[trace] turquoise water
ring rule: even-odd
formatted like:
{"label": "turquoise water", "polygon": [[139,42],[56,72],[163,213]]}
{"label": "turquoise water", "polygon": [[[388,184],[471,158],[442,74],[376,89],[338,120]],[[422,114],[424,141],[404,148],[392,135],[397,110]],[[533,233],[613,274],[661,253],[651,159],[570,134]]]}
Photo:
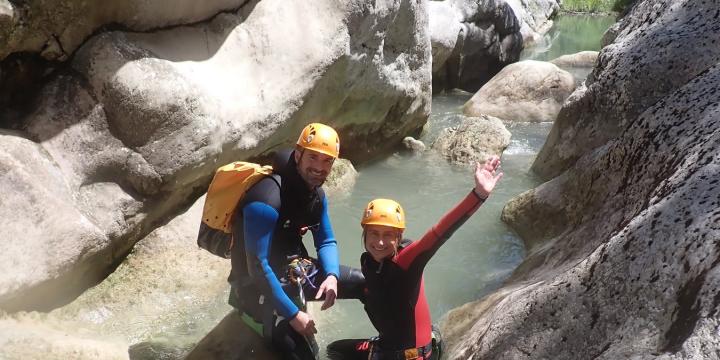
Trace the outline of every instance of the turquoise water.
{"label": "turquoise water", "polygon": [[[524,255],[523,242],[499,219],[504,203],[518,194],[540,183],[528,170],[537,151],[542,144],[552,124],[518,124],[508,128],[514,134],[511,143],[502,158],[503,178],[488,201],[456,232],[431,260],[425,271],[426,293],[434,322],[451,309],[484,296],[498,287],[501,283],[522,260]],[[448,210],[468,193],[473,185],[472,166],[452,166],[431,149],[421,155],[399,152],[381,161],[359,169],[359,177],[351,195],[331,202],[331,214],[341,253],[341,262],[351,266],[359,266],[359,256],[362,251],[360,217],[366,203],[377,197],[391,198],[401,203],[405,210],[407,221],[406,238],[417,239]],[[372,336],[376,334],[359,303],[345,299],[326,314],[317,314],[320,320],[318,337],[321,347],[335,339]],[[461,106],[472,94],[458,92],[434,97],[432,114],[429,121],[427,134],[421,138],[429,146],[443,128],[456,125],[462,120]]]}
{"label": "turquoise water", "polygon": [[616,22],[615,16],[565,15],[556,19],[552,28],[544,37],[543,41],[535,46],[524,49],[521,55],[521,59],[531,59],[543,61],[548,61],[563,55],[589,50],[594,51],[598,51],[601,47],[601,42],[602,36],[606,30]]}

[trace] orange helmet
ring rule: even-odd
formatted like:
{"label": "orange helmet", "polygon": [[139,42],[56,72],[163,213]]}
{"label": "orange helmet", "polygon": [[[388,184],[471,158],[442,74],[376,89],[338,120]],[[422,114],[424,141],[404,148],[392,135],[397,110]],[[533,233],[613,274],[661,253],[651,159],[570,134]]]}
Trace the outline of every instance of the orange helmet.
{"label": "orange helmet", "polygon": [[361,222],[363,228],[367,225],[382,225],[404,230],[405,228],[405,214],[400,204],[392,200],[386,199],[375,199],[366,206]]}
{"label": "orange helmet", "polygon": [[339,137],[334,129],[326,125],[319,123],[311,123],[304,128],[297,142],[297,145],[302,148],[312,150],[337,158],[339,154]]}

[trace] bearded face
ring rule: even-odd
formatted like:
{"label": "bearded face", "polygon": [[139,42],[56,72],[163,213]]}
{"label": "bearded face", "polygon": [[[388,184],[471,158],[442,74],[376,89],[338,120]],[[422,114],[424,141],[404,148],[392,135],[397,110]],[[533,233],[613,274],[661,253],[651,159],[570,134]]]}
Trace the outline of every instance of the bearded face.
{"label": "bearded face", "polygon": [[294,154],[298,172],[303,180],[307,183],[309,188],[314,188],[322,185],[329,174],[334,162],[334,157],[309,149],[304,149],[302,150],[296,150]]}

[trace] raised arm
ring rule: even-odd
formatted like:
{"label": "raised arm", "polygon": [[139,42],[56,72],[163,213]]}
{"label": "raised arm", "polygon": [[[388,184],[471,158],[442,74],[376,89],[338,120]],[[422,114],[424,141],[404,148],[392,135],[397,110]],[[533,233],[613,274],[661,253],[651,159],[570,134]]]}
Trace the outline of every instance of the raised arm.
{"label": "raised arm", "polygon": [[474,174],[475,186],[472,191],[449,211],[417,241],[411,244],[400,253],[395,260],[402,268],[407,269],[414,265],[421,271],[433,255],[462,224],[472,215],[487,198],[503,175],[498,169],[500,165],[500,157],[493,156],[483,164],[477,163]]}

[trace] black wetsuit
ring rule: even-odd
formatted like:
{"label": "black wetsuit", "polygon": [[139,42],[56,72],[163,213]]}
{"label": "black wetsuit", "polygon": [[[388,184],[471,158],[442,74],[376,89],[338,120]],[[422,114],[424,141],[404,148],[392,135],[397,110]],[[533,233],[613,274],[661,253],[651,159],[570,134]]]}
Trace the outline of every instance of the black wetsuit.
{"label": "black wetsuit", "polygon": [[[370,341],[366,339],[353,339],[336,341],[328,346],[328,355],[333,359],[394,359],[406,350],[419,349],[420,360],[431,358],[432,326],[429,309],[425,296],[422,276],[425,265],[447,239],[474,213],[484,200],[472,192],[448,212],[419,240],[411,243],[405,242],[394,257],[385,259],[380,263],[374,260],[369,253],[363,253],[361,257],[362,271],[366,280],[365,296],[363,302],[367,313],[372,323],[379,333],[377,339]],[[373,356],[367,356],[372,350]]]}
{"label": "black wetsuit", "polygon": [[309,189],[298,173],[292,151],[278,153],[274,165],[274,174],[263,179],[250,188],[239,204],[233,219],[233,237],[237,243],[233,246],[231,256],[232,268],[229,280],[232,287],[231,304],[264,326],[263,335],[285,359],[315,359],[309,341],[293,330],[289,323],[301,309],[298,286],[286,277],[287,264],[295,257],[310,259],[301,238],[308,230],[312,232],[319,260],[311,259],[316,269],[309,274],[309,279],[302,288],[305,299],[314,300],[317,289],[327,276],[336,276],[338,280],[338,298],[357,298],[361,296],[364,280],[359,270],[339,265],[335,240],[327,212],[327,202],[322,188]]}

